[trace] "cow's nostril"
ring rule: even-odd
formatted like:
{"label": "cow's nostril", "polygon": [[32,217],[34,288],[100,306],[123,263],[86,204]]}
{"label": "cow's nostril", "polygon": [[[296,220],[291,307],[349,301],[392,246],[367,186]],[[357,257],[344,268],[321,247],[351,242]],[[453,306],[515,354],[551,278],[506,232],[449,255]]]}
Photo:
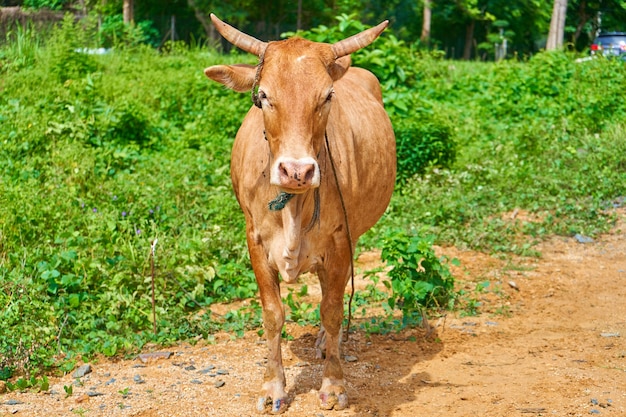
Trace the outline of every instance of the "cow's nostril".
{"label": "cow's nostril", "polygon": [[284,163],[280,163],[279,166],[279,170],[281,177],[289,177],[288,169]]}
{"label": "cow's nostril", "polygon": [[305,170],[304,174],[305,181],[306,183],[310,183],[312,180],[315,174],[315,166],[311,164]]}

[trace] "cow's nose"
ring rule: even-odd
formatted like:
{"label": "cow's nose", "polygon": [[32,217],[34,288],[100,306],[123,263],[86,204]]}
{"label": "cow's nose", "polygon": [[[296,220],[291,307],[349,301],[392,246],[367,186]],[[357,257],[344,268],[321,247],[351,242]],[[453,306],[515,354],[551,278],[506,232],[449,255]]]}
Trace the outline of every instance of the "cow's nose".
{"label": "cow's nose", "polygon": [[317,162],[311,158],[294,159],[286,158],[277,161],[275,174],[272,183],[286,189],[293,190],[305,190],[309,188],[313,188],[319,186],[319,168]]}

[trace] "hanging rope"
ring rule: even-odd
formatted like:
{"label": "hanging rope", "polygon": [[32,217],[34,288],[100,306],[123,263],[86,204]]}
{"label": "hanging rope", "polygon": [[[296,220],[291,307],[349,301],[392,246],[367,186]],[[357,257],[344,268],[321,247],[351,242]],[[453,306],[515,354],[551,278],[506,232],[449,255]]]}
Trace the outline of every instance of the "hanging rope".
{"label": "hanging rope", "polygon": [[354,278],[354,255],[352,245],[352,239],[348,219],[346,206],[340,186],[336,169],[329,144],[327,132],[325,132],[325,139],[326,147],[333,172],[336,185],[339,195],[345,222],[346,230],[346,235],[348,242],[350,257],[351,290],[348,306],[348,322],[344,340],[344,342],[348,340],[352,317],[351,306],[355,291]]}

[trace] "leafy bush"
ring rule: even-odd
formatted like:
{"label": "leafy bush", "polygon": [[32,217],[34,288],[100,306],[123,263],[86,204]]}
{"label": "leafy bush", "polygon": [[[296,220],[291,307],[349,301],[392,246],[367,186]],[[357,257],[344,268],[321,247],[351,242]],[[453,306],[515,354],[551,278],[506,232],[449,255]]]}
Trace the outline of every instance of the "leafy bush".
{"label": "leafy bush", "polygon": [[51,38],[46,49],[47,54],[44,58],[48,65],[48,70],[53,74],[57,76],[61,82],[75,78],[81,78],[85,75],[97,69],[97,64],[93,56],[86,54],[81,51],[89,44],[88,39],[88,31],[75,22],[74,18],[71,14],[67,14],[58,29],[53,31]]}
{"label": "leafy bush", "polygon": [[428,167],[435,166],[448,168],[454,163],[456,156],[456,144],[453,138],[453,129],[445,119],[430,112],[424,111],[416,111],[411,118],[402,119],[394,125],[397,147],[397,183],[404,186],[409,179],[425,172]]}
{"label": "leafy bush", "polygon": [[[137,350],[148,341],[164,343],[210,333],[223,324],[222,319],[197,312],[214,302],[251,297],[256,293],[256,284],[247,258],[242,217],[231,189],[228,169],[231,140],[250,102],[234,100],[235,94],[209,83],[201,70],[212,62],[229,60],[216,55],[179,53],[158,56],[154,51],[138,48],[98,56],[76,53],[73,35],[82,36],[73,21],[66,21],[33,56],[31,65],[11,68],[2,75],[0,102],[0,134],[2,138],[0,174],[4,190],[0,196],[0,305],[0,369],[3,380],[20,370],[41,371],[52,366],[71,366],[77,355],[113,355]],[[156,265],[157,335],[152,333],[149,255],[151,241],[158,237]],[[58,53],[68,61],[52,58]]]}
{"label": "leafy bush", "polygon": [[153,26],[152,21],[140,21],[133,25],[124,24],[123,19],[123,15],[117,14],[115,15],[107,15],[100,26],[99,34],[100,46],[105,48],[120,47],[129,47],[137,46],[141,44],[147,44],[155,47],[159,47],[159,33]]}
{"label": "leafy bush", "polygon": [[[523,62],[504,61],[496,64],[461,63],[430,63],[441,68],[430,72],[441,75],[430,79],[428,87],[419,90],[420,99],[433,104],[454,123],[454,138],[457,145],[456,162],[447,169],[427,169],[422,176],[409,179],[392,201],[388,214],[376,228],[378,233],[388,227],[427,227],[441,242],[488,251],[510,251],[522,254],[533,254],[531,247],[536,239],[551,233],[570,235],[577,233],[595,234],[606,230],[614,223],[614,216],[603,209],[612,200],[625,194],[625,173],[621,156],[625,145],[620,137],[625,117],[626,103],[621,100],[616,81],[626,82],[626,66],[601,59],[578,63],[572,56],[561,52]],[[537,220],[523,225],[502,221],[500,214],[517,208],[537,213]]]}
{"label": "leafy bush", "polygon": [[[421,237],[414,235],[410,235],[403,231],[392,231],[384,236],[382,243],[382,259],[387,265],[392,267],[388,273],[390,280],[384,283],[392,290],[392,294],[388,301],[389,307],[401,309],[403,316],[403,322],[408,324],[420,321],[425,309],[433,307],[437,308],[452,309],[454,301],[454,279],[446,263],[447,257],[437,257],[432,247],[435,237]],[[458,265],[458,260],[452,260],[452,263]]]}

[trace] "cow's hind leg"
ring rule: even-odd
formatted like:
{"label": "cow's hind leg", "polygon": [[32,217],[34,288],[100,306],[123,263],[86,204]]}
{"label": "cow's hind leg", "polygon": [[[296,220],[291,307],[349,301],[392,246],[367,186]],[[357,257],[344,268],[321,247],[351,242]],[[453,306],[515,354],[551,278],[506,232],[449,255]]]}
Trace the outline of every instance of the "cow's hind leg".
{"label": "cow's hind leg", "polygon": [[321,408],[329,410],[333,409],[340,410],[348,407],[348,401],[340,358],[341,331],[343,318],[343,297],[347,276],[345,269],[340,267],[332,273],[325,271],[318,272],[322,289],[322,299],[320,309],[320,315],[324,340],[325,358],[322,385],[319,392],[319,403]]}
{"label": "cow's hind leg", "polygon": [[325,357],[326,345],[326,332],[324,328],[323,324],[320,324],[320,329],[318,335],[316,339],[315,346],[316,359],[324,359]]}
{"label": "cow's hind leg", "polygon": [[277,271],[273,271],[269,266],[263,250],[260,245],[256,244],[248,234],[248,242],[251,260],[257,281],[262,304],[264,328],[268,349],[267,365],[264,376],[264,382],[255,407],[259,413],[279,414],[287,410],[287,395],[285,389],[286,383],[282,361],[281,344],[281,334],[285,319],[284,311],[281,298]]}

